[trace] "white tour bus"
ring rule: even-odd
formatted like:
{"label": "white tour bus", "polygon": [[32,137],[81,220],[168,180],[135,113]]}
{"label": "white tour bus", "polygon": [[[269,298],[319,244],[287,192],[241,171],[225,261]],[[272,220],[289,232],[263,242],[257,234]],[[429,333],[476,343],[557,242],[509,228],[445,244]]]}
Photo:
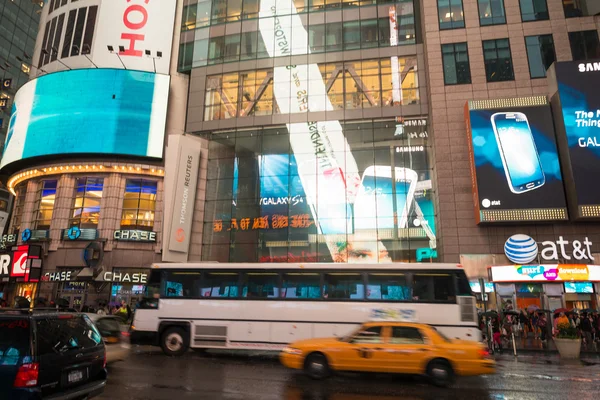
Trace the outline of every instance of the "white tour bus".
{"label": "white tour bus", "polygon": [[309,338],[348,335],[362,322],[378,319],[418,322],[432,325],[448,337],[478,341],[482,339],[477,324],[476,300],[471,291],[467,277],[460,265],[449,264],[268,264],[170,263],[153,265],[147,284],[147,296],[138,306],[131,329],[131,343],[159,345],[168,355],[181,355],[190,348],[200,349],[211,348],[280,350],[290,342]]}

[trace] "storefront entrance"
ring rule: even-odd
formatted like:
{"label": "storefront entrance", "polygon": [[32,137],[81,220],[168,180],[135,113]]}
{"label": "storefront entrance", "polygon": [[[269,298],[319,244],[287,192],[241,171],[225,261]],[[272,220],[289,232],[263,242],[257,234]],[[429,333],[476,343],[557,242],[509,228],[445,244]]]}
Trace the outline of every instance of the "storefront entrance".
{"label": "storefront entrance", "polygon": [[526,310],[531,306],[535,306],[542,310],[542,284],[515,284],[516,294],[516,308]]}
{"label": "storefront entrance", "polygon": [[83,305],[86,304],[88,288],[89,282],[70,281],[60,283],[59,290],[56,297],[68,301],[69,307],[74,309],[78,311],[81,311]]}

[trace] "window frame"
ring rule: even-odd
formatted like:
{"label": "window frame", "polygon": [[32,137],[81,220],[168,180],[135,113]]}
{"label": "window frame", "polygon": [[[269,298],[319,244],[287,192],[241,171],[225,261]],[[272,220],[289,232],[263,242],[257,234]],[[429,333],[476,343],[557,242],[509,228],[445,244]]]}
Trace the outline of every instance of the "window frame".
{"label": "window frame", "polygon": [[[123,200],[121,203],[121,216],[119,225],[120,229],[141,230],[150,232],[153,231],[156,221],[156,204],[159,190],[158,185],[159,180],[142,178],[129,178],[125,180],[125,186],[123,194]],[[152,182],[156,184],[156,189],[153,200],[143,200],[146,201],[154,201],[154,210],[144,209],[140,209],[140,204],[142,200],[142,190],[145,182]],[[137,209],[129,208],[125,208],[125,201],[134,199],[127,199],[126,194],[135,192],[127,192],[127,181],[140,181],[140,190],[137,197]],[[139,225],[139,218],[138,218],[140,210],[145,211],[151,211],[153,214],[152,221],[152,225],[147,226],[143,225]],[[135,224],[129,225],[123,225],[123,213],[127,210],[135,210],[136,212]]]}
{"label": "window frame", "polygon": [[483,1],[489,1],[490,3],[490,12],[492,12],[491,7],[491,2],[495,0],[477,0],[477,6],[478,14],[479,26],[482,27],[491,26],[502,25],[506,25],[507,23],[505,0],[496,0],[502,2],[502,6],[504,22],[493,22],[496,17],[494,17],[493,12],[491,17],[488,19],[492,21],[492,23],[482,23],[481,14],[481,7],[480,2]]}
{"label": "window frame", "polygon": [[[71,217],[69,219],[69,227],[77,226],[83,229],[97,229],[101,218],[100,214],[102,210],[101,204],[104,193],[104,176],[85,176],[83,177],[76,177],[75,181],[75,185],[72,206],[70,212]],[[99,198],[100,203],[99,207],[98,216],[98,223],[93,227],[86,226],[82,228],[82,215],[85,208],[85,201],[87,197],[89,182],[88,184],[89,179],[102,179],[102,190],[101,195]],[[76,207],[76,202],[79,197],[78,194],[78,179],[85,179],[83,194],[81,198],[81,207]],[[74,217],[74,213],[77,209],[82,210],[78,217]],[[79,224],[74,224],[73,221],[79,221]],[[87,223],[85,225],[91,225],[93,224]]]}
{"label": "window frame", "polygon": [[[439,1],[441,0],[436,0],[436,5],[438,16],[438,27],[440,31],[446,30],[459,29],[465,29],[466,27],[464,16],[464,1],[460,0],[461,4],[461,10],[462,18],[461,23],[462,21],[462,26],[458,26],[444,27],[444,29],[441,25],[442,21],[440,16],[440,12]],[[447,1],[449,10],[452,10],[451,4],[451,0],[444,0]],[[454,25],[455,21],[451,21],[449,24]],[[450,12],[452,15],[452,11]]]}
{"label": "window frame", "polygon": [[[530,19],[526,20],[523,18],[524,14],[523,13],[522,2],[525,1],[530,1],[534,6],[535,0],[519,0],[519,7],[521,19],[522,24],[523,23],[531,22],[542,21],[550,20],[548,7],[547,0],[543,0],[545,4],[547,17],[542,19]],[[534,10],[535,12],[535,6],[534,8],[533,6]]]}
{"label": "window frame", "polygon": [[573,37],[570,35],[578,34],[581,38],[585,38],[585,34],[589,32],[595,32],[597,40],[597,51],[599,54],[596,56],[600,56],[600,37],[597,30],[593,30],[574,31],[568,32],[568,34],[570,47],[573,61],[582,61],[587,59],[598,58],[596,57],[590,57],[588,52],[586,43],[584,41],[584,49],[585,51],[584,58],[576,58],[574,52],[573,53],[574,48],[573,43],[571,39]]}
{"label": "window frame", "polygon": [[[36,192],[36,199],[34,203],[34,217],[32,221],[32,225],[33,229],[38,230],[50,230],[52,224],[53,216],[54,209],[56,205],[56,198],[58,191],[59,179],[44,179],[39,181],[38,182],[38,186]],[[43,196],[44,190],[51,190],[51,188],[47,189],[45,186],[46,182],[55,182],[54,195],[54,202],[51,208],[44,208],[45,211],[51,210],[50,215],[49,223],[46,229],[46,225],[40,225],[40,223],[48,220],[41,218]]]}
{"label": "window frame", "polygon": [[[538,38],[538,50],[542,51],[541,50],[541,46],[539,44],[539,37],[550,37],[552,41],[552,49],[554,56],[554,62],[556,62],[556,50],[555,48],[553,35],[554,34],[550,33],[548,34],[535,35],[525,36],[524,39],[526,50],[530,79],[543,79],[547,77],[547,66],[544,72],[544,76],[533,76],[532,72],[530,56],[529,51],[529,47],[526,39],[533,37]],[[542,58],[542,64],[544,61],[542,56]]]}
{"label": "window frame", "polygon": [[[459,85],[472,84],[472,77],[470,67],[470,59],[468,46],[468,42],[460,42],[456,43],[447,43],[441,44],[442,64],[443,73],[444,77],[444,82],[445,86],[452,86]],[[466,52],[468,67],[469,77],[468,82],[459,82],[458,77],[458,72],[456,56],[457,51],[456,50],[456,46],[461,44],[465,44],[466,48],[465,52]],[[444,55],[448,53],[444,53],[444,46],[448,46],[452,45],[453,49],[452,53],[454,60],[454,68],[456,73],[457,79],[457,83],[447,83],[445,64],[444,66]]]}
{"label": "window frame", "polygon": [[20,231],[24,213],[25,207],[24,207],[26,199],[27,191],[27,184],[26,182],[16,186],[15,191],[16,195],[14,199],[12,210],[11,232],[15,234]]}
{"label": "window frame", "polygon": [[[507,82],[515,80],[514,65],[512,57],[512,51],[510,43],[510,38],[500,38],[496,39],[482,40],[482,46],[483,58],[486,75],[486,82],[489,83]],[[498,49],[497,42],[500,40],[506,40],[508,44],[508,51],[510,55],[511,71],[512,75],[511,79],[493,80],[490,81],[488,71],[488,66],[486,62],[485,55],[486,50],[484,46],[485,42],[494,42],[494,49],[496,53],[495,61],[499,60],[498,53]]]}

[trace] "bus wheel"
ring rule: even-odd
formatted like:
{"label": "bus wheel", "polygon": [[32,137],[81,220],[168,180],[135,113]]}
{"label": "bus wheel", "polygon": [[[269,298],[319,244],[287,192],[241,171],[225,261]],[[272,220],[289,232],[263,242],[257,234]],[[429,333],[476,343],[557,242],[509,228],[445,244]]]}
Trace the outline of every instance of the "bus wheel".
{"label": "bus wheel", "polygon": [[427,376],[432,384],[439,387],[447,387],[451,385],[454,380],[454,372],[450,364],[447,360],[439,359],[435,359],[430,362],[427,367]]}
{"label": "bus wheel", "polygon": [[313,379],[323,379],[329,376],[331,372],[326,358],[323,354],[319,353],[313,353],[308,355],[305,361],[304,366],[304,371],[307,375]]}
{"label": "bus wheel", "polygon": [[180,356],[187,352],[189,345],[189,336],[187,332],[183,329],[179,327],[172,327],[166,329],[162,336],[161,341],[161,347],[164,353],[170,356]]}

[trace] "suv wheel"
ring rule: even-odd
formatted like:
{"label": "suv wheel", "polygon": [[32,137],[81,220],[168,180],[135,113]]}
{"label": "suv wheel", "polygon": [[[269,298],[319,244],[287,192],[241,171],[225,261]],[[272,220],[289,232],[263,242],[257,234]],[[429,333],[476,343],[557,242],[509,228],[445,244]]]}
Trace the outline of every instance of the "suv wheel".
{"label": "suv wheel", "polygon": [[163,333],[161,339],[161,347],[164,353],[170,356],[180,356],[187,352],[189,345],[189,334],[183,329],[179,327],[172,327],[166,329]]}

